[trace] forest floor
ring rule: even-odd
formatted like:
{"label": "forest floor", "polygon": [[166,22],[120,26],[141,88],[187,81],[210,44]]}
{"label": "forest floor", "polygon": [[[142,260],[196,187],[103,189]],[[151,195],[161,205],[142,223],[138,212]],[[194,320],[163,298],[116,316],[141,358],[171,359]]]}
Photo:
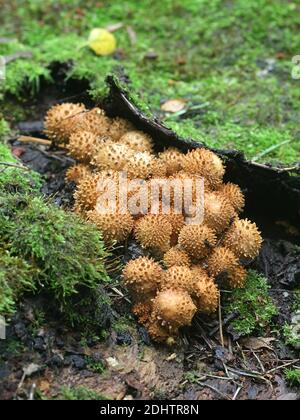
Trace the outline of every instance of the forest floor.
{"label": "forest floor", "polygon": [[[300,81],[292,77],[294,66],[291,59],[300,52],[300,6],[295,2],[261,0],[254,2],[239,0],[235,2],[215,0],[155,1],[84,1],[74,0],[0,2],[0,54],[8,59],[6,78],[0,85],[0,136],[8,142],[14,154],[22,162],[43,175],[43,195],[69,210],[73,193],[64,184],[64,174],[70,163],[65,154],[41,146],[22,144],[17,141],[18,134],[41,135],[43,115],[52,104],[64,101],[98,103],[107,92],[104,79],[111,72],[126,72],[143,111],[155,117],[184,137],[189,137],[215,147],[242,150],[249,160],[281,166],[298,166],[300,160],[299,121],[300,103]],[[98,333],[93,335],[68,326],[46,312],[45,296],[27,296],[23,298],[8,328],[8,340],[0,340],[0,398],[129,399],[297,399],[300,382],[299,355],[299,231],[286,224],[286,235],[266,235],[262,255],[250,268],[266,276],[256,291],[250,283],[236,306],[244,316],[233,316],[233,309],[224,302],[222,318],[196,319],[191,329],[184,331],[177,347],[169,348],[151,343],[145,330],[137,324],[130,312],[130,306],[118,285],[105,290],[113,304],[108,306],[106,317]],[[108,27],[114,24],[118,47],[113,56],[97,57],[87,48],[80,48],[93,27]],[[165,112],[162,105],[173,98],[185,104],[179,112]],[[276,281],[288,263],[294,275],[294,282]],[[254,320],[251,325],[243,323],[247,316]],[[273,264],[273,272],[268,272],[268,261]],[[223,327],[224,339],[220,334],[220,322]]]}

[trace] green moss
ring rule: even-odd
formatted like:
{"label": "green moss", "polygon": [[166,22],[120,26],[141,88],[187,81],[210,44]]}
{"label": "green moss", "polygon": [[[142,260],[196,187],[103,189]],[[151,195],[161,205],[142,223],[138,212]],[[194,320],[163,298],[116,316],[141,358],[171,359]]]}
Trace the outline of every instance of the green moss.
{"label": "green moss", "polygon": [[42,186],[42,179],[40,175],[30,170],[24,166],[13,157],[9,148],[4,144],[0,144],[0,194],[7,192],[32,193],[37,194]]}
{"label": "green moss", "polygon": [[[25,95],[36,92],[44,78],[51,82],[51,65],[55,62],[66,64],[66,78],[85,79],[90,81],[92,94],[97,100],[107,93],[104,78],[121,66],[131,78],[130,97],[148,114],[159,115],[168,124],[191,137],[201,140],[212,146],[243,149],[249,158],[256,157],[263,161],[279,161],[290,163],[298,161],[300,156],[298,126],[300,82],[291,78],[291,58],[296,54],[300,39],[299,30],[299,5],[294,2],[260,0],[255,2],[240,0],[234,2],[218,0],[163,0],[159,2],[148,0],[102,1],[99,6],[92,1],[75,0],[54,2],[50,0],[42,2],[31,0],[22,3],[12,0],[2,7],[0,21],[0,36],[10,36],[14,41],[0,45],[0,54],[6,55],[27,51],[32,51],[32,58],[15,60],[7,65],[7,77],[1,92],[22,96],[26,87]],[[97,57],[87,48],[79,48],[87,38],[92,27],[101,27],[121,21],[125,26],[115,32],[119,49],[116,55],[105,57]],[[160,111],[161,100],[181,97],[187,101],[187,110],[184,114],[166,115]],[[130,25],[136,33],[136,43],[132,45],[126,29]],[[150,59],[149,52],[155,53]]]}
{"label": "green moss", "polygon": [[252,333],[265,334],[265,328],[271,325],[272,319],[278,312],[272,300],[268,295],[269,287],[266,279],[254,271],[250,269],[244,289],[237,289],[232,292],[225,303],[224,308],[224,313],[228,315],[234,312],[239,314],[237,318],[231,324],[235,332],[244,336]]}
{"label": "green moss", "polygon": [[132,320],[128,317],[122,316],[124,317],[120,317],[114,322],[112,327],[114,331],[118,332],[116,333],[128,332],[128,331],[132,325]]}
{"label": "green moss", "polygon": [[300,368],[296,368],[298,369],[286,369],[284,374],[285,376],[286,381],[292,386],[296,386],[300,388]]}
{"label": "green moss", "polygon": [[77,292],[79,286],[85,286],[91,288],[102,282],[109,281],[104,265],[107,255],[100,233],[93,226],[83,222],[76,216],[65,212],[51,205],[47,205],[38,197],[13,195],[0,198],[0,218],[1,222],[0,237],[7,246],[12,255],[23,257],[26,261],[30,261],[39,270],[38,275],[33,278],[34,283],[52,292],[60,301]]}
{"label": "green moss", "polygon": [[34,268],[20,257],[14,257],[10,255],[8,251],[1,250],[0,253],[0,314],[4,314],[6,315],[14,312],[16,300],[26,291],[35,291],[35,285],[32,280],[32,276],[36,275],[36,269]]}
{"label": "green moss", "polygon": [[[51,398],[53,400],[106,400],[107,398],[100,394],[86,387],[80,386],[82,387],[70,387],[64,386],[62,387],[61,387],[58,393],[55,397]],[[49,398],[45,398],[41,393],[40,398],[41,399],[47,399]]]}
{"label": "green moss", "polygon": [[294,298],[291,310],[292,310],[293,314],[292,315],[292,320],[290,324],[286,324],[283,329],[283,334],[286,344],[290,346],[299,351],[300,351],[300,291],[296,291],[294,295]]}

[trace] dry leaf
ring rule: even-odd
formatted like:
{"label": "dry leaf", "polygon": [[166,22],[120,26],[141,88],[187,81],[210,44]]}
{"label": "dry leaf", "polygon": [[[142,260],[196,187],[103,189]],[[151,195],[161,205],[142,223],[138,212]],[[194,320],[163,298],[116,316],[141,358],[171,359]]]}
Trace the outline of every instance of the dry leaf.
{"label": "dry leaf", "polygon": [[121,23],[112,24],[107,26],[106,29],[106,30],[110,32],[114,32],[118,30],[119,29],[121,29],[124,25],[124,24],[120,22]]}
{"label": "dry leaf", "polygon": [[30,364],[26,367],[23,368],[24,376],[26,376],[28,377],[37,372],[41,369],[41,366],[33,363],[31,364]]}
{"label": "dry leaf", "polygon": [[256,337],[251,337],[241,341],[241,344],[246,348],[252,350],[259,350],[264,348],[271,349],[272,349],[271,344],[274,340],[275,342],[275,338],[272,337],[268,338],[261,337],[255,338]]}
{"label": "dry leaf", "polygon": [[135,32],[131,26],[127,26],[127,31],[128,35],[131,45],[135,45],[137,40],[136,32]]}
{"label": "dry leaf", "polygon": [[161,107],[162,110],[166,112],[176,113],[184,109],[186,105],[186,104],[185,100],[181,99],[172,99],[174,100],[169,100],[164,103]]}
{"label": "dry leaf", "polygon": [[42,380],[39,384],[39,386],[38,387],[41,392],[47,393],[49,391],[50,387],[50,383],[46,380]]}

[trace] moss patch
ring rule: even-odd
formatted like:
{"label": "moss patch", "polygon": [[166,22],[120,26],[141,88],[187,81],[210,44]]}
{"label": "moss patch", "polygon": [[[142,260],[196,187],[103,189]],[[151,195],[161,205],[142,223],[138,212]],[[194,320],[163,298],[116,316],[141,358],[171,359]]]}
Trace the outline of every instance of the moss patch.
{"label": "moss patch", "polygon": [[244,336],[254,333],[265,335],[265,328],[271,324],[272,319],[277,313],[277,309],[274,304],[268,293],[269,289],[266,279],[254,271],[250,270],[246,281],[245,288],[236,290],[232,292],[224,306],[225,314],[230,314],[236,311],[239,315],[232,323],[233,330],[238,334]]}
{"label": "moss patch", "polygon": [[[0,54],[5,56],[21,52],[31,51],[32,58],[14,60],[7,65],[6,80],[2,85],[2,96],[11,93],[20,97],[35,94],[44,78],[51,82],[50,66],[55,62],[62,63],[66,69],[66,78],[85,79],[90,80],[93,97],[98,98],[105,94],[104,77],[122,65],[132,81],[132,88],[138,92],[140,103],[148,103],[153,113],[164,119],[167,124],[180,129],[181,134],[193,134],[194,138],[204,139],[210,146],[238,148],[244,150],[249,158],[255,157],[261,161],[281,161],[289,164],[300,159],[298,122],[300,83],[292,78],[292,57],[297,54],[300,40],[298,28],[300,6],[294,2],[260,0],[255,2],[240,0],[234,2],[218,0],[155,1],[151,0],[112,2],[105,0],[96,5],[94,1],[68,0],[38,2],[30,0],[23,4],[13,0],[3,5],[0,21],[0,36],[11,37],[12,41],[0,45]],[[91,29],[95,27],[102,27],[122,21],[123,27],[115,32],[119,49],[113,56],[97,57],[87,48],[79,48],[86,40]],[[185,112],[174,115],[164,114],[160,109],[161,102],[168,98],[185,98],[187,104]],[[127,31],[128,25],[136,32],[136,42],[132,44]]]}

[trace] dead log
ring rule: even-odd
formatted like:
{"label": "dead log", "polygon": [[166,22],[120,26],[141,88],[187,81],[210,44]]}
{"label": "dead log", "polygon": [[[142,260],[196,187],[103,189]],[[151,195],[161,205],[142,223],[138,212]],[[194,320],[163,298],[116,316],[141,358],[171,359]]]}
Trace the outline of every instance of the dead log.
{"label": "dead log", "polygon": [[233,150],[213,149],[204,144],[191,139],[184,139],[158,121],[147,116],[138,108],[130,98],[129,85],[120,84],[114,76],[108,76],[106,81],[109,87],[109,94],[102,104],[109,116],[113,117],[118,116],[125,118],[130,121],[138,128],[152,136],[155,144],[156,151],[160,151],[167,147],[173,146],[185,152],[195,148],[205,147],[217,153],[224,161],[227,167],[226,180],[240,185],[246,194],[247,204],[244,214],[250,216],[259,223],[263,220],[263,224],[274,225],[275,222],[283,220],[296,226],[300,227],[300,183],[299,168],[281,168],[248,161],[242,152]]}

